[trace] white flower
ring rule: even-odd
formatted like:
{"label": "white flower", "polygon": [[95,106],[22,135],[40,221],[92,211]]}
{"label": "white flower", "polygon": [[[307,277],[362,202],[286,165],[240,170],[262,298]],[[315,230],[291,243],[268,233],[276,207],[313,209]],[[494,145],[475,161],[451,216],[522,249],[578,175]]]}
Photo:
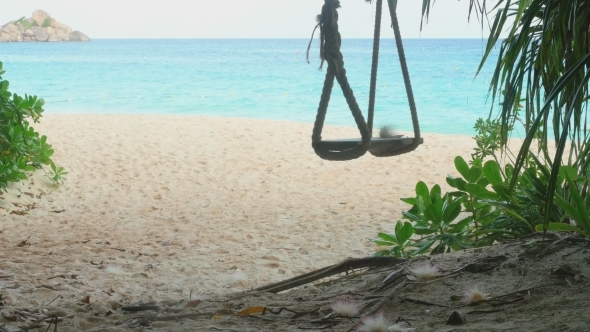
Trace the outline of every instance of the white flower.
{"label": "white flower", "polygon": [[490,294],[486,293],[482,290],[476,285],[471,287],[470,287],[465,290],[464,295],[461,301],[462,302],[467,304],[472,303],[483,301],[487,299],[488,299]]}
{"label": "white flower", "polygon": [[330,307],[334,313],[337,315],[351,317],[355,317],[359,315],[360,309],[360,305],[355,301],[351,299],[343,298],[339,298],[341,299],[337,299],[331,303]]}
{"label": "white flower", "polygon": [[434,265],[429,262],[424,263],[416,266],[408,269],[408,270],[412,275],[413,276],[418,279],[432,279],[439,275],[439,270],[440,270],[438,266]]}
{"label": "white flower", "polygon": [[361,324],[358,329],[358,331],[363,332],[388,332],[388,328],[393,325],[392,321],[381,313],[371,316],[364,317],[361,322]]}

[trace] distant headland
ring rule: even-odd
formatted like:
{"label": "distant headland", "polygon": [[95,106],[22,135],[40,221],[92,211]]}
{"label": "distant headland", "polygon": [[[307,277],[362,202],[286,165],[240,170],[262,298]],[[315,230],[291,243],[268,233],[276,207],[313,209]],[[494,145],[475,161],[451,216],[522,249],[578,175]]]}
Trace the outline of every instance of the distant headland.
{"label": "distant headland", "polygon": [[89,42],[90,38],[80,31],[73,31],[68,25],[58,22],[48,13],[42,10],[36,10],[30,18],[23,17],[16,21],[9,22],[0,28],[0,42],[85,42]]}

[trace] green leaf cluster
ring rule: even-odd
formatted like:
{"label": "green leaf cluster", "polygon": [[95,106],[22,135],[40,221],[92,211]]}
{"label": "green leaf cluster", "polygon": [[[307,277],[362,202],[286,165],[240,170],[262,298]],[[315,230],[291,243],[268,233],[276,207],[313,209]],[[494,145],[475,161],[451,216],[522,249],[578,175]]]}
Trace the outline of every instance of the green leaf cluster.
{"label": "green leaf cluster", "polygon": [[[561,166],[573,167],[579,177],[587,178],[590,174],[590,131],[588,127],[588,109],[590,81],[590,19],[590,0],[573,0],[569,1],[549,0],[469,0],[469,18],[474,12],[483,23],[491,17],[492,24],[478,73],[494,52],[498,51],[494,73],[490,81],[490,93],[493,100],[502,98],[497,116],[497,122],[500,126],[500,141],[503,152],[508,149],[505,144],[512,133],[512,126],[517,119],[524,128],[526,135],[523,143],[512,163],[514,174],[526,173],[531,163],[531,149],[536,146],[542,167],[535,166],[547,180],[544,184],[541,218],[545,228],[555,221],[555,202],[560,193],[573,199],[570,183],[563,178],[560,170]],[[427,20],[434,0],[423,0],[422,18]],[[518,191],[520,176],[512,176],[510,183],[510,191]],[[587,205],[586,192],[580,191],[580,197]],[[481,151],[491,147],[484,144]],[[555,149],[551,148],[554,141]]]}
{"label": "green leaf cluster", "polygon": [[14,22],[22,25],[24,29],[29,29],[34,26],[35,26],[35,22],[32,23],[26,20],[25,17],[22,17],[18,20]]}
{"label": "green leaf cluster", "polygon": [[38,122],[43,112],[44,100],[35,96],[26,95],[22,97],[9,91],[9,82],[1,78],[5,72],[2,68],[2,62],[0,62],[0,188],[5,189],[8,183],[21,181],[27,178],[27,173],[52,163],[51,157],[54,151],[51,145],[47,143],[47,136],[42,136],[31,127],[29,121]]}
{"label": "green leaf cluster", "polygon": [[[588,177],[579,176],[574,167],[568,166],[561,167],[554,200],[547,209],[546,201],[550,185],[551,169],[533,154],[529,154],[526,167],[521,174],[515,173],[513,164],[507,164],[502,170],[494,152],[491,160],[484,161],[479,158],[473,158],[469,163],[461,157],[456,157],[454,161],[457,176],[447,175],[446,183],[455,190],[443,194],[439,185],[435,185],[430,188],[423,182],[416,183],[415,196],[400,199],[412,206],[408,211],[401,213],[406,222],[397,221],[394,233],[378,233],[379,238],[372,241],[378,245],[390,247],[374,254],[378,256],[391,255],[399,257],[408,257],[428,252],[435,254],[476,247],[489,246],[498,241],[518,238],[536,231],[546,230],[576,232],[590,238],[590,201]],[[501,128],[497,127],[490,133],[495,136]],[[545,224],[545,215],[549,216],[551,222]],[[516,183],[515,189],[511,189],[511,182]]]}
{"label": "green leaf cluster", "polygon": [[51,24],[52,20],[49,18],[45,18],[44,22],[42,23],[42,27],[46,28],[51,26]]}
{"label": "green leaf cluster", "polygon": [[[487,245],[506,238],[514,238],[536,231],[564,231],[575,232],[590,238],[590,130],[588,126],[590,66],[590,5],[590,0],[469,0],[468,20],[474,13],[482,24],[492,16],[490,33],[476,76],[494,51],[499,50],[495,70],[490,82],[490,95],[493,102],[488,119],[479,119],[476,123],[476,147],[469,164],[459,156],[455,160],[455,167],[460,177],[447,176],[446,183],[457,191],[441,194],[439,185],[428,189],[424,183],[417,183],[415,197],[402,199],[413,207],[402,215],[410,222],[417,239],[409,239],[403,246],[418,248],[404,255],[418,254],[429,250],[433,253]],[[515,131],[515,125],[523,128],[525,132],[524,142],[515,156],[507,144]],[[422,20],[428,20],[434,0],[422,0]],[[500,108],[494,118],[492,112],[497,104]],[[391,254],[398,255],[401,251],[391,250]],[[509,33],[505,39],[499,38],[505,32]],[[457,206],[461,206],[460,213],[456,214]]]}

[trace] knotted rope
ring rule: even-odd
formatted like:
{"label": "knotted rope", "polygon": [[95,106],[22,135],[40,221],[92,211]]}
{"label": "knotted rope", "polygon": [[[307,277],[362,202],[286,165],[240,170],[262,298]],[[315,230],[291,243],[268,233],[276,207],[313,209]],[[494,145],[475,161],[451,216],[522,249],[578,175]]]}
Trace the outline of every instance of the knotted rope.
{"label": "knotted rope", "polygon": [[[341,38],[338,28],[338,15],[337,10],[340,6],[339,0],[325,0],[321,13],[318,17],[318,26],[320,30],[320,46],[321,68],[324,62],[328,63],[324,84],[312,136],[312,146],[317,155],[324,159],[339,161],[355,159],[364,155],[369,149],[371,145],[375,100],[380,38],[380,31],[382,11],[382,0],[376,0],[376,13],[369,99],[368,118],[366,123],[357,103],[352,90],[347,80],[342,53],[340,52]],[[322,139],[321,135],[335,77],[341,87],[345,98],[361,134],[361,144],[351,149],[340,151],[327,151],[318,146]],[[397,47],[413,123],[415,137],[412,145],[383,152],[371,152],[378,157],[395,156],[415,150],[421,144],[419,124],[404,51],[395,10],[395,0],[388,0],[389,8]]]}
{"label": "knotted rope", "polygon": [[[342,53],[340,52],[341,42],[341,38],[338,28],[338,15],[337,10],[340,6],[339,0],[325,0],[319,20],[319,24],[322,44],[320,55],[323,62],[327,62],[328,66],[325,79],[312,136],[312,145],[317,155],[324,159],[338,161],[349,160],[358,158],[364,155],[370,147],[372,134],[371,130],[365,121],[362,113],[358,105],[347,79]],[[342,89],[344,96],[354,118],[362,138],[361,144],[351,149],[343,151],[326,151],[318,147],[317,142],[321,142],[321,135],[335,77]]]}

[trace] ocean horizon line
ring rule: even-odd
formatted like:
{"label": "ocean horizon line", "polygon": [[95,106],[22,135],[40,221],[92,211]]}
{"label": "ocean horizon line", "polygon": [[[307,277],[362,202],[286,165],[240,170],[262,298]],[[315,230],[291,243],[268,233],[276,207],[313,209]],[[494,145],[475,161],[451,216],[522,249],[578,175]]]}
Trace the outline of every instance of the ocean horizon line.
{"label": "ocean horizon line", "polygon": [[[210,38],[206,37],[200,37],[188,38],[184,37],[178,38],[171,37],[159,38],[137,37],[109,38],[96,37],[92,39],[91,37],[92,41],[101,40],[107,41],[124,40],[173,40],[175,41],[182,40],[248,40],[310,40],[310,37],[286,38],[257,37],[247,38],[229,38],[223,37],[219,38],[213,37]],[[419,40],[423,41],[434,40],[445,40],[449,41],[454,40],[488,40],[488,38],[409,38],[403,38],[403,40]],[[373,40],[373,38],[342,38],[342,40]],[[393,40],[396,38],[390,37],[382,37],[381,40]]]}

